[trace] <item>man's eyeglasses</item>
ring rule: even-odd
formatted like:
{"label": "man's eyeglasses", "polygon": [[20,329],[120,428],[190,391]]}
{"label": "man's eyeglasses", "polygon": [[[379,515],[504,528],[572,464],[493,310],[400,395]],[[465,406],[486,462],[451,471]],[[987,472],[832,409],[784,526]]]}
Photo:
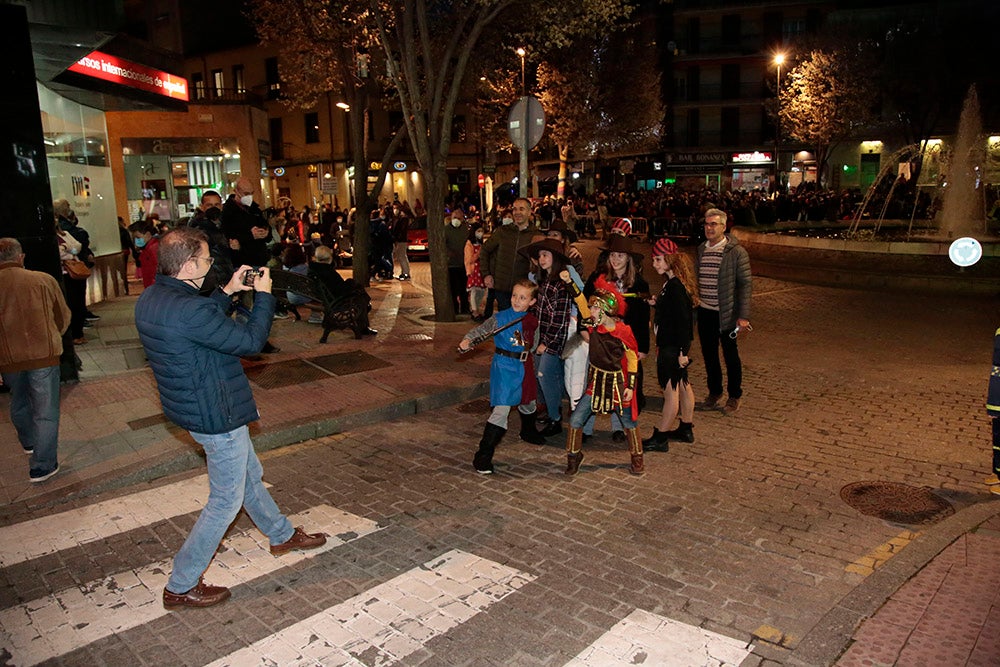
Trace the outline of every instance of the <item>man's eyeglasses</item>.
{"label": "man's eyeglasses", "polygon": [[705,221],[704,226],[709,227],[721,227],[725,226],[725,223],[716,221],[717,222],[711,222]]}
{"label": "man's eyeglasses", "polygon": [[210,265],[211,266],[214,262],[214,257],[209,256],[209,257],[192,256],[190,259],[195,260],[200,260],[207,261],[208,265]]}

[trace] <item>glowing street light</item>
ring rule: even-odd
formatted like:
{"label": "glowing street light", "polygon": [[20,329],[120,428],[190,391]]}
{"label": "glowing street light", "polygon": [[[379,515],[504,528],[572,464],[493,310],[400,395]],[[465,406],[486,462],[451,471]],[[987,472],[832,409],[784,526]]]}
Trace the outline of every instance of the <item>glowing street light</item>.
{"label": "glowing street light", "polygon": [[774,154],[775,172],[775,187],[776,189],[780,186],[779,179],[780,181],[779,160],[781,123],[780,116],[781,103],[780,98],[780,79],[781,67],[785,60],[785,54],[781,53],[776,53],[772,61],[776,66],[777,75],[776,80],[776,129]]}
{"label": "glowing street light", "polygon": [[516,51],[517,55],[519,55],[521,59],[521,72],[522,92],[522,96],[526,96],[525,60],[526,51],[523,47],[519,47]]}

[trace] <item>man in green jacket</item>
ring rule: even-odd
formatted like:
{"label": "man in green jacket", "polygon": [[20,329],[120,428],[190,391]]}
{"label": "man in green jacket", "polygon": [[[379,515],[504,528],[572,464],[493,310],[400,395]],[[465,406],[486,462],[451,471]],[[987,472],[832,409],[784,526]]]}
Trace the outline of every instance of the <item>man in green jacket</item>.
{"label": "man in green jacket", "polygon": [[519,280],[527,278],[530,267],[530,260],[518,250],[530,244],[534,236],[540,233],[534,225],[530,201],[525,198],[520,198],[514,201],[512,209],[513,223],[501,225],[483,244],[480,254],[480,268],[486,288],[493,290],[496,297],[498,312],[510,308],[513,285]]}

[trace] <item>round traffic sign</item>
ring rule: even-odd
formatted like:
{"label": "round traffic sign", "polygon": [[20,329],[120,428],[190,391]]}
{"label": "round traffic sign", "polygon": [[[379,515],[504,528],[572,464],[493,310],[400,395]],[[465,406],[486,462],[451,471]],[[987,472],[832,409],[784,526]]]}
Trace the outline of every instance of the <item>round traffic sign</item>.
{"label": "round traffic sign", "polygon": [[949,248],[949,258],[955,266],[964,267],[968,267],[973,265],[981,259],[983,254],[983,250],[981,245],[975,238],[969,237],[962,237],[954,241]]}
{"label": "round traffic sign", "polygon": [[523,128],[527,125],[527,149],[533,148],[540,140],[544,133],[545,115],[541,103],[537,98],[530,96],[523,96],[511,108],[508,118],[508,130],[509,136],[514,146],[521,149],[523,140]]}

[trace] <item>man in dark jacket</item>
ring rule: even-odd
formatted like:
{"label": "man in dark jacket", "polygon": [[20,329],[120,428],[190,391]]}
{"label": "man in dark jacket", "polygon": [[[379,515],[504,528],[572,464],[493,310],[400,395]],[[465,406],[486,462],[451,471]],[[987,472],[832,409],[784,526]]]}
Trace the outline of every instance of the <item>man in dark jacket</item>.
{"label": "man in dark jacket", "polygon": [[230,242],[230,247],[234,252],[234,263],[259,267],[267,264],[269,257],[267,242],[270,236],[270,227],[265,219],[259,206],[253,199],[254,188],[249,178],[241,177],[237,182],[233,192],[235,196],[230,198],[223,207],[220,221],[222,231]]}
{"label": "man in dark jacket", "polygon": [[752,278],[748,253],[736,238],[725,234],[727,216],[722,210],[711,208],[705,212],[705,242],[698,247],[696,267],[698,278],[700,304],[697,310],[698,334],[704,360],[709,394],[700,409],[716,409],[723,395],[722,372],[718,351],[721,343],[722,353],[726,365],[728,399],[722,410],[727,414],[735,413],[739,408],[742,395],[742,368],[737,345],[738,332],[751,330],[749,318]]}
{"label": "man in dark jacket", "polygon": [[[281,555],[295,549],[317,548],[327,542],[324,533],[309,534],[294,526],[279,510],[262,482],[263,469],[254,451],[247,425],[260,417],[239,356],[256,353],[266,341],[275,308],[268,268],[252,280],[252,286],[243,285],[248,266],[240,266],[226,284],[208,296],[198,294],[213,262],[204,233],[184,226],[165,234],[160,240],[157,282],[144,291],[136,303],[135,322],[156,381],[165,416],[189,432],[204,449],[207,458],[210,492],[207,504],[177,556],[162,597],[165,608],[213,606],[229,598],[230,590],[200,581],[232,521],[243,507],[256,526],[269,537],[271,554]],[[234,293],[255,290],[255,305],[246,324],[228,317]]]}
{"label": "man in dark jacket", "polygon": [[512,223],[505,223],[498,229],[483,243],[480,254],[480,268],[486,287],[493,290],[497,301],[497,310],[504,310],[510,307],[510,301],[513,285],[520,279],[527,278],[530,267],[530,260],[518,251],[531,243],[534,236],[539,233],[533,222],[530,201],[524,198],[519,198],[512,204]]}
{"label": "man in dark jacket", "polygon": [[220,221],[223,204],[221,195],[213,190],[206,190],[201,197],[201,204],[187,225],[206,234],[208,241],[210,253],[213,261],[210,271],[202,288],[202,292],[206,294],[227,283],[234,270],[232,255],[228,240],[221,228]]}

